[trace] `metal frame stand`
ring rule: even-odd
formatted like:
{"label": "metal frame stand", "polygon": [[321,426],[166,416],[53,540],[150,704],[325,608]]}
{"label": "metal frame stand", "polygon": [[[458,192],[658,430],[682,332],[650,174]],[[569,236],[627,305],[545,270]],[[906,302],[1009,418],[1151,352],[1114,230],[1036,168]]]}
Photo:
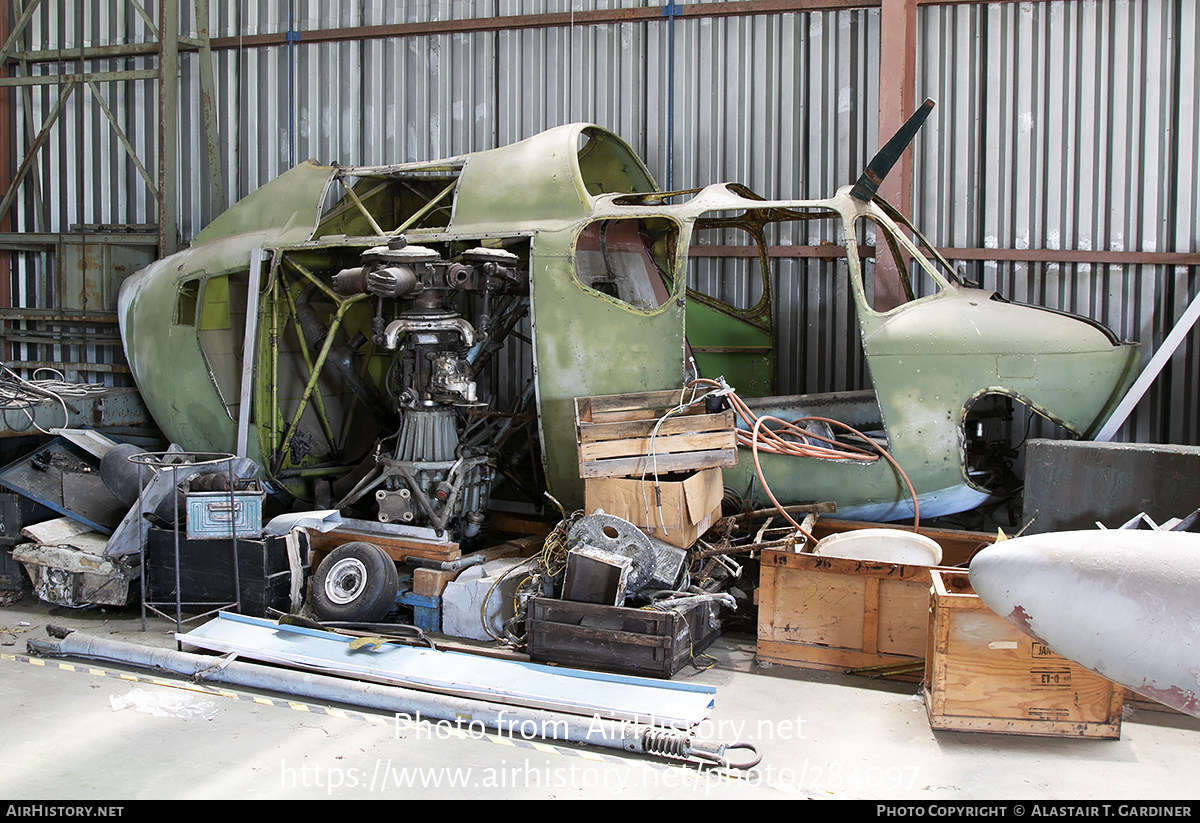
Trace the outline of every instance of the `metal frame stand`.
{"label": "metal frame stand", "polygon": [[[222,610],[240,611],[240,582],[235,491],[234,455],[222,453],[194,453],[179,451],[134,454],[127,458],[138,466],[139,495],[138,500],[140,527],[145,530],[145,485],[142,481],[144,468],[149,468],[156,473],[169,470],[171,474],[170,493],[173,497],[174,575],[174,603],[152,602],[147,599],[146,574],[146,555],[148,539],[144,536],[141,542],[140,564],[141,582],[142,631],[146,630],[146,610],[168,620],[172,616],[159,608],[173,605],[177,633],[182,631],[183,623],[208,617]],[[196,473],[197,468],[225,464],[228,476],[230,507],[230,540],[233,566],[234,598],[233,602],[183,602],[181,596],[180,559],[179,475],[180,469],[187,469],[189,476]],[[203,612],[183,620],[182,614],[185,606],[205,608]]]}

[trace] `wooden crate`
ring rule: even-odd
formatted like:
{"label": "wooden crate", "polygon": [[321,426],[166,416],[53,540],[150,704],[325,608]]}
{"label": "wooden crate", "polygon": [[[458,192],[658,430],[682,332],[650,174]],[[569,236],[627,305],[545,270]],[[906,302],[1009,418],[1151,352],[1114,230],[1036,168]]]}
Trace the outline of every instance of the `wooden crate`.
{"label": "wooden crate", "polygon": [[933,586],[925,681],[925,703],[933,729],[1065,737],[1119,739],[1125,689],[1055,654],[1043,644],[1027,636],[990,610],[971,589],[966,571],[934,569],[931,574]]}
{"label": "wooden crate", "polygon": [[[757,653],[759,661],[830,671],[869,669],[915,683],[921,679],[928,635],[930,567],[818,556],[781,550],[767,550],[761,556]],[[975,532],[921,529],[920,533],[937,541],[943,550],[943,563],[954,564],[966,562],[979,547],[994,541],[992,536]],[[863,528],[881,528],[878,524],[820,519],[813,531],[816,537]]]}
{"label": "wooden crate", "polygon": [[310,540],[312,569],[316,569],[326,555],[345,543],[362,541],[376,545],[397,563],[403,562],[405,557],[418,557],[439,562],[452,561],[462,556],[458,542],[448,542],[441,544],[432,543],[418,539],[367,530],[357,530],[350,528],[339,528],[325,533],[313,529],[305,530]]}
{"label": "wooden crate", "polygon": [[694,390],[675,390],[575,398],[575,415],[581,478],[636,476],[651,472],[664,473],[737,465],[738,456],[734,413],[730,410],[708,414],[703,403],[691,406],[684,412],[664,417],[684,399],[702,396],[712,389],[704,387]]}
{"label": "wooden crate", "polygon": [[822,557],[783,551],[764,551],[761,558],[757,655],[760,661],[817,669],[837,671],[881,667],[909,669],[895,676],[908,680],[920,680],[921,672],[917,671],[924,654],[927,630],[930,567]]}
{"label": "wooden crate", "polygon": [[530,599],[527,621],[527,647],[531,661],[666,678],[670,678],[711,644],[720,633],[720,627],[712,625],[711,612],[716,607],[708,601],[696,601],[676,610],[663,611],[540,598]]}

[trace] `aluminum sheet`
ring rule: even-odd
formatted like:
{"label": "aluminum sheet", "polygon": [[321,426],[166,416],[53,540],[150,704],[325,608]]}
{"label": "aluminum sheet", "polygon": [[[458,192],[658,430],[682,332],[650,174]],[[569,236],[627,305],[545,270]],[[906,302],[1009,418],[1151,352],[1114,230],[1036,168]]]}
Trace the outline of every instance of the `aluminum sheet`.
{"label": "aluminum sheet", "polygon": [[688,729],[705,719],[713,708],[716,691],[714,687],[584,671],[394,644],[351,651],[349,647],[353,637],[222,612],[217,618],[192,631],[175,635],[180,642],[199,648],[327,674],[500,703],[608,719]]}

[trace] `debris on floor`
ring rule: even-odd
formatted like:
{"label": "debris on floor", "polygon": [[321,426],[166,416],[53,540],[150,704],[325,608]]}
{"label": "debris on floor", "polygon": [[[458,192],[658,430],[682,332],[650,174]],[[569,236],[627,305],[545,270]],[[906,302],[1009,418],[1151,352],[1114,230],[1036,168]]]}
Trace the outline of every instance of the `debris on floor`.
{"label": "debris on floor", "polygon": [[123,695],[109,694],[109,704],[113,711],[120,711],[130,709],[156,717],[190,720],[210,720],[215,717],[218,709],[217,704],[212,701],[199,699],[193,695],[164,691],[150,691],[135,687]]}

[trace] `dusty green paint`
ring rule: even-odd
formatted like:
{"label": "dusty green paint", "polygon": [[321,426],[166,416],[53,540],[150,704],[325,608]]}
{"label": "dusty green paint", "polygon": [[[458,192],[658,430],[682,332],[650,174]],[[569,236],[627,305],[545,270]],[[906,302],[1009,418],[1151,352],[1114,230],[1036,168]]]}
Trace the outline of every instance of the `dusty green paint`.
{"label": "dusty green paint", "polygon": [[687,337],[700,375],[722,375],[746,397],[759,397],[774,394],[776,385],[775,368],[774,337],[770,325],[764,327],[745,319],[730,307],[727,312],[701,301],[700,297],[689,290],[686,311]]}
{"label": "dusty green paint", "polygon": [[[128,278],[122,285],[118,305],[118,317],[125,351],[132,373],[149,411],[168,439],[192,451],[233,451],[236,429],[206,367],[193,316],[190,325],[178,325],[176,315],[180,284],[198,277],[216,277],[247,271],[250,251],[302,242],[311,236],[332,170],[306,163],[281,176],[231,207],[197,236],[190,248],[158,261]],[[257,448],[252,445],[249,456],[260,461]]]}
{"label": "dusty green paint", "polygon": [[[587,217],[593,197],[606,193],[649,192],[657,188],[641,160],[620,138],[595,126],[572,124],[553,129],[511,145],[467,156],[460,176],[449,233],[470,235],[505,234],[535,230],[558,230]],[[580,150],[579,142],[589,140]]]}
{"label": "dusty green paint", "polygon": [[[986,497],[966,476],[962,428],[969,403],[983,394],[1007,394],[1084,436],[1098,428],[1132,379],[1138,347],[1116,344],[1089,321],[995,301],[991,293],[949,284],[911,244],[879,204],[854,201],[843,192],[828,200],[764,202],[737,186],[712,185],[666,205],[658,198],[621,195],[656,191],[652,178],[626,144],[598,127],[574,124],[499,149],[435,163],[343,170],[304,165],[264,187],[219,217],[188,250],[156,263],[125,282],[119,306],[128,360],[151,413],[171,439],[192,450],[231,450],[235,428],[204,365],[195,328],[170,322],[181,283],[190,278],[245,272],[252,248],[272,250],[270,273],[261,302],[254,394],[259,431],[251,434],[251,457],[263,463],[294,419],[298,433],[289,454],[278,456],[271,471],[301,466],[318,475],[352,463],[386,429],[345,391],[308,378],[320,356],[301,347],[294,307],[311,281],[319,285],[318,313],[327,326],[343,301],[331,292],[327,281],[380,237],[345,237],[342,232],[367,232],[371,223],[348,198],[316,224],[325,188],[339,173],[360,178],[355,191],[384,233],[414,222],[409,241],[433,246],[448,258],[473,245],[502,241],[528,255],[538,413],[547,485],[569,510],[582,503],[574,430],[574,397],[677,387],[685,380],[685,330],[694,325],[697,346],[751,349],[699,357],[703,369],[729,368],[732,382],[748,381],[751,396],[772,371],[772,361],[752,354],[770,338],[770,302],[744,312],[699,299],[685,312],[686,255],[694,228],[714,225],[709,215],[744,214],[739,223],[759,228],[778,219],[833,218],[854,299],[874,392],[756,400],[759,411],[791,419],[804,413],[838,417],[859,426],[877,422],[930,513],[967,509]],[[766,476],[781,501],[835,500],[844,514],[882,519],[906,514],[909,494],[890,465],[764,456]],[[855,222],[867,216],[937,284],[937,292],[881,314],[867,300],[854,234]],[[653,308],[639,308],[581,280],[575,267],[584,254],[611,265],[604,225],[626,229],[637,219],[644,248],[615,250],[647,270],[658,291]],[[374,300],[345,307],[341,321],[347,334],[370,331]],[[380,387],[389,355],[368,347],[359,366],[368,383]],[[747,453],[726,475],[728,484],[745,490],[754,472]],[[444,207],[425,208],[458,177]],[[314,400],[297,416],[298,400],[312,387]]]}
{"label": "dusty green paint", "polygon": [[312,236],[320,210],[322,197],[332,178],[334,169],[305,161],[247,196],[217,218],[195,236],[189,248],[194,250],[214,240],[261,233],[274,239],[274,245],[302,242]]}

